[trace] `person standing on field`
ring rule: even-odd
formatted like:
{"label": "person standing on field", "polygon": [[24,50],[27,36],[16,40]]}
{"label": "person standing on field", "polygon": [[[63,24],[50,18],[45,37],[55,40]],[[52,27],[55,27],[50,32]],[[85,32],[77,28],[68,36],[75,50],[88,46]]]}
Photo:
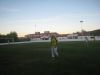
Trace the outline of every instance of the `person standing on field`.
{"label": "person standing on field", "polygon": [[53,35],[51,37],[51,53],[52,57],[54,57],[58,56],[58,53],[57,48],[58,42],[57,38]]}
{"label": "person standing on field", "polygon": [[85,37],[85,44],[87,48],[89,43],[88,37]]}

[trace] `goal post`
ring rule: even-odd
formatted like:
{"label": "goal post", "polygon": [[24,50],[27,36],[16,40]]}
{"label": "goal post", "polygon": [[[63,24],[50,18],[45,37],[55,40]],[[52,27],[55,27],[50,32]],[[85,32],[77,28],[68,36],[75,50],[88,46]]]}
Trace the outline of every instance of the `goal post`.
{"label": "goal post", "polygon": [[0,43],[7,43],[14,42],[14,38],[0,38]]}

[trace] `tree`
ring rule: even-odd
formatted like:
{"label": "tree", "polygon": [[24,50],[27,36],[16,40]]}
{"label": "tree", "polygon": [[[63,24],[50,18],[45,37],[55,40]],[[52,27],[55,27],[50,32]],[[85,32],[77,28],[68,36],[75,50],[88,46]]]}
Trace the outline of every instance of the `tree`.
{"label": "tree", "polygon": [[92,31],[90,31],[90,34],[94,36],[100,36],[100,29]]}
{"label": "tree", "polygon": [[6,43],[7,42],[6,35],[2,34],[0,34],[0,43]]}
{"label": "tree", "polygon": [[15,41],[18,41],[18,36],[16,32],[15,31],[13,32],[9,32],[11,33],[7,34],[7,38],[12,38],[14,42]]}

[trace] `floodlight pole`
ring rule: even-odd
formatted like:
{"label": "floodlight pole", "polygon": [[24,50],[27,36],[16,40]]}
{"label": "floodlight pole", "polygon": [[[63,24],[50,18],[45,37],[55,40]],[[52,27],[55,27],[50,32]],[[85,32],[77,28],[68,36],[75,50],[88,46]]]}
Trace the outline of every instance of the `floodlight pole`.
{"label": "floodlight pole", "polygon": [[80,21],[81,25],[81,40],[83,36],[83,32],[82,23],[85,21]]}

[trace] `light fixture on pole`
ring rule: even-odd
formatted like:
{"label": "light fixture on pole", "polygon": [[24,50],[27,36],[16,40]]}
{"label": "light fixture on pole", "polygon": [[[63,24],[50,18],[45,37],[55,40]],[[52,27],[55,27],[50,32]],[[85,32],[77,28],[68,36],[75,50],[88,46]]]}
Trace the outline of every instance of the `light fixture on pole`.
{"label": "light fixture on pole", "polygon": [[81,24],[81,36],[83,36],[83,32],[82,23],[85,22],[81,20],[80,22]]}

